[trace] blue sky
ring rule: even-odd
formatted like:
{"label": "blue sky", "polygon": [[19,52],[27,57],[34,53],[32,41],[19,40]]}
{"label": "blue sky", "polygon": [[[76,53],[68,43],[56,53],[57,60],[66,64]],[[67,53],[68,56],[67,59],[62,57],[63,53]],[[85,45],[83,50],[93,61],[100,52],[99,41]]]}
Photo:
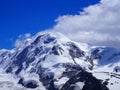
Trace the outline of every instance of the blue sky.
{"label": "blue sky", "polygon": [[83,8],[88,6],[91,5],[95,4],[99,2],[99,0],[0,0],[0,48],[5,48],[9,49],[14,47],[14,42],[20,34],[29,33],[34,34],[42,30],[53,27],[55,23],[55,21],[54,21],[58,16],[67,15],[67,14],[71,15],[78,14]]}

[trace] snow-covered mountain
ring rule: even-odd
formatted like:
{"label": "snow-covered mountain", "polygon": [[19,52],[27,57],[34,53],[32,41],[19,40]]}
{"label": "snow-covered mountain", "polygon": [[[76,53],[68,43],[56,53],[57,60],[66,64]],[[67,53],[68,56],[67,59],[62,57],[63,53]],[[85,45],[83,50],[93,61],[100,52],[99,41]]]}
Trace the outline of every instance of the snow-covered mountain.
{"label": "snow-covered mountain", "polygon": [[[107,47],[91,46],[87,44],[81,43],[76,42],[72,41],[60,33],[56,32],[41,32],[28,39],[24,40],[22,44],[18,47],[17,47],[12,50],[0,50],[0,71],[1,69],[0,76],[0,90],[31,90],[84,90],[119,90],[120,84],[120,50],[118,49]],[[115,87],[116,89],[113,88]]]}

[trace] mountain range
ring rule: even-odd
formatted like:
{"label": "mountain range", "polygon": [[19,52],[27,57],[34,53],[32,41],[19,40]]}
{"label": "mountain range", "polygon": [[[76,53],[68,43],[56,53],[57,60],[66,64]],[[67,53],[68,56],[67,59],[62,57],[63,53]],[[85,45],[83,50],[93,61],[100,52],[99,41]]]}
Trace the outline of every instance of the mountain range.
{"label": "mountain range", "polygon": [[94,46],[84,43],[76,42],[71,40],[62,34],[58,32],[39,32],[34,36],[30,38],[25,39],[22,43],[22,44],[15,48],[11,50],[3,49],[0,50],[0,90],[119,90],[120,86],[120,49],[112,48],[113,47],[99,46]]}

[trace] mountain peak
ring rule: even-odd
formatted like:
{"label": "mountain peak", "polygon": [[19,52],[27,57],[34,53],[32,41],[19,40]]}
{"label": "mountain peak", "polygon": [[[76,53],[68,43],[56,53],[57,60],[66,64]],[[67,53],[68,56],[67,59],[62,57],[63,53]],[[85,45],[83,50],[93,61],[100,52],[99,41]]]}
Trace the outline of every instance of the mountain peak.
{"label": "mountain peak", "polygon": [[23,41],[22,41],[21,45],[18,46],[20,47],[16,47],[20,49],[21,49],[32,44],[32,45],[36,45],[36,46],[49,44],[62,43],[68,42],[72,41],[69,39],[61,33],[57,32],[53,32],[45,31],[44,32],[40,32],[35,35],[32,37],[28,38]]}
{"label": "mountain peak", "polygon": [[[58,32],[39,32],[41,33],[37,33],[34,37],[33,36],[34,40],[33,42],[43,42],[46,44],[53,41],[66,42],[71,40],[69,39],[62,34]],[[39,41],[39,40],[40,40],[41,41]]]}

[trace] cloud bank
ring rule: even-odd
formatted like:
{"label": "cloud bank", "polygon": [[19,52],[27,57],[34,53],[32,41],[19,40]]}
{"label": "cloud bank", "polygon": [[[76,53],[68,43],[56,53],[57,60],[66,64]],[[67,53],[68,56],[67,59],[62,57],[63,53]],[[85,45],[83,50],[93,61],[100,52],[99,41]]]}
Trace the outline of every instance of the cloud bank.
{"label": "cloud bank", "polygon": [[98,4],[89,6],[90,7],[84,8],[84,10],[78,15],[66,15],[58,17],[56,20],[57,23],[56,24],[53,28],[53,31],[57,31],[62,33],[69,37],[71,39],[77,41],[91,44],[96,45],[103,45],[115,47],[119,47],[120,49],[120,0],[101,0]]}

